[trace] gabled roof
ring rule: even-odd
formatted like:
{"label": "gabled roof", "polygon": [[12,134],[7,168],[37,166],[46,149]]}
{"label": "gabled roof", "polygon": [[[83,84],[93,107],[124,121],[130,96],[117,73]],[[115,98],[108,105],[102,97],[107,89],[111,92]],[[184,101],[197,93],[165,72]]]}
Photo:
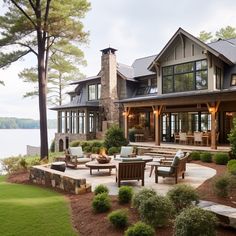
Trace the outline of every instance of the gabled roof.
{"label": "gabled roof", "polygon": [[70,85],[73,85],[78,84],[84,82],[86,82],[92,80],[100,79],[102,77],[100,76],[93,76],[89,77],[79,80],[75,82],[70,83]]}
{"label": "gabled roof", "polygon": [[133,78],[134,76],[134,71],[132,67],[121,63],[117,63],[117,71],[121,73],[124,77],[129,78]]}
{"label": "gabled roof", "polygon": [[180,27],[172,37],[161,51],[156,57],[153,61],[148,67],[149,71],[150,70],[154,67],[155,62],[156,62],[159,60],[166,50],[173,42],[176,38],[178,36],[182,34],[183,35],[184,35],[190,39],[195,42],[200,46],[208,51],[217,57],[218,57],[227,63],[227,64],[231,65],[234,63],[228,57],[216,50],[212,47],[208,45],[203,42],[186,31],[181,28]]}
{"label": "gabled roof", "polygon": [[232,38],[230,39],[219,39],[219,40],[208,44],[210,47],[222,54],[226,56],[231,61],[235,64],[236,64],[236,38]]}

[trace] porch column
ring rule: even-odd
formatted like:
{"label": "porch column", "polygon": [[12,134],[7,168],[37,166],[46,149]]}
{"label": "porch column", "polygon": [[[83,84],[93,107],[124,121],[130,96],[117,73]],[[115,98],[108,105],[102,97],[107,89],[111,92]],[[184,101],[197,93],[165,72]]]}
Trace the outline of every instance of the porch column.
{"label": "porch column", "polygon": [[161,134],[160,136],[161,131],[160,118],[162,107],[163,106],[155,106],[157,107],[153,107],[153,111],[155,120],[155,145],[156,145],[160,146],[161,138]]}
{"label": "porch column", "polygon": [[124,135],[127,140],[128,138],[128,122],[129,108],[126,107],[123,113],[124,121]]}
{"label": "porch column", "polygon": [[211,115],[211,149],[217,149],[216,136],[217,122],[216,118],[216,114],[217,114],[220,102],[216,102],[218,103],[210,104],[208,102],[207,107],[208,105],[208,110]]}
{"label": "porch column", "polygon": [[85,123],[84,121],[85,129],[85,134],[87,135],[89,132],[89,116],[87,108],[85,108]]}

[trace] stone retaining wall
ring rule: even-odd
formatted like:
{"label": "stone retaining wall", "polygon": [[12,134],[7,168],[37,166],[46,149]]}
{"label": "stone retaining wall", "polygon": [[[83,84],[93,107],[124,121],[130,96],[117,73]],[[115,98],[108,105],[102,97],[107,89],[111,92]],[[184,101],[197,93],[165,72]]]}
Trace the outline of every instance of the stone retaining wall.
{"label": "stone retaining wall", "polygon": [[45,186],[63,190],[64,191],[68,193],[77,194],[81,194],[89,192],[91,192],[91,185],[87,183],[86,184],[86,179],[77,178],[56,170],[50,169],[50,165],[42,165],[38,166],[33,166],[30,170],[30,180],[32,183],[36,183],[41,185],[45,185]]}

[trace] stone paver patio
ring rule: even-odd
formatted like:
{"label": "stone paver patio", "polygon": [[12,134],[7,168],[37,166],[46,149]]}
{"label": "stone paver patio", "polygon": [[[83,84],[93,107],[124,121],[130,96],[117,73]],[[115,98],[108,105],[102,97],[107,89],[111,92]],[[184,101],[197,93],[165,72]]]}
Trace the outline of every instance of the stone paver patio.
{"label": "stone paver patio", "polygon": [[[116,181],[116,176],[115,169],[113,169],[111,175],[109,175],[109,170],[100,170],[99,172],[96,170],[93,171],[93,175],[90,175],[90,169],[81,164],[77,170],[69,169],[67,168],[65,173],[77,177],[86,178],[86,181],[92,185],[92,191],[98,184],[105,184],[109,189],[111,195],[118,195],[118,187]],[[192,163],[187,163],[185,177],[185,179],[179,178],[177,183],[182,183],[189,184],[195,188],[201,185],[203,182],[212,177],[216,174],[215,170],[211,168]],[[151,177],[149,177],[150,171],[150,166],[147,166],[145,172],[145,187],[150,187],[156,190],[157,193],[162,194],[166,194],[168,190],[172,188],[175,185],[174,178],[165,178],[159,177],[159,183],[156,185],[155,180],[154,172]],[[125,182],[121,181],[121,186],[126,185],[133,186],[135,190],[142,188],[141,183],[137,181],[129,181]]]}

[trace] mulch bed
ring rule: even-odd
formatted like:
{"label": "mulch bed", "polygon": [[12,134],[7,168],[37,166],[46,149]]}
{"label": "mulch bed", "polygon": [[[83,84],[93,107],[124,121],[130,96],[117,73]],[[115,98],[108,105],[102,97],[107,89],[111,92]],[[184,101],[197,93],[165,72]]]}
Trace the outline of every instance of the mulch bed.
{"label": "mulch bed", "polygon": [[[71,206],[72,221],[75,228],[79,233],[80,236],[106,236],[110,235],[115,236],[119,236],[124,235],[123,231],[114,229],[111,225],[107,219],[108,213],[102,213],[96,214],[94,213],[91,205],[94,194],[90,193],[81,195],[64,194],[69,199]],[[216,169],[217,175],[210,179],[204,182],[197,190],[200,195],[202,200],[213,201],[222,204],[231,206],[236,208],[236,193],[234,193],[228,198],[220,198],[216,197],[212,190],[212,184],[215,178],[223,174],[226,170],[226,166],[217,165],[213,163],[203,163],[199,161],[194,161],[194,163],[206,166],[212,168]],[[139,217],[137,212],[135,209],[131,208],[129,204],[123,205],[119,204],[116,196],[111,196],[112,202],[112,208],[110,212],[114,210],[123,208],[127,208],[129,212],[129,223],[132,224],[138,221]],[[20,173],[12,175],[7,180],[11,182],[18,183],[29,184],[28,173]],[[235,236],[235,230],[227,228],[219,227],[217,229],[217,236]],[[165,228],[161,228],[156,230],[156,235],[161,236],[168,236],[173,235],[173,225]]]}

